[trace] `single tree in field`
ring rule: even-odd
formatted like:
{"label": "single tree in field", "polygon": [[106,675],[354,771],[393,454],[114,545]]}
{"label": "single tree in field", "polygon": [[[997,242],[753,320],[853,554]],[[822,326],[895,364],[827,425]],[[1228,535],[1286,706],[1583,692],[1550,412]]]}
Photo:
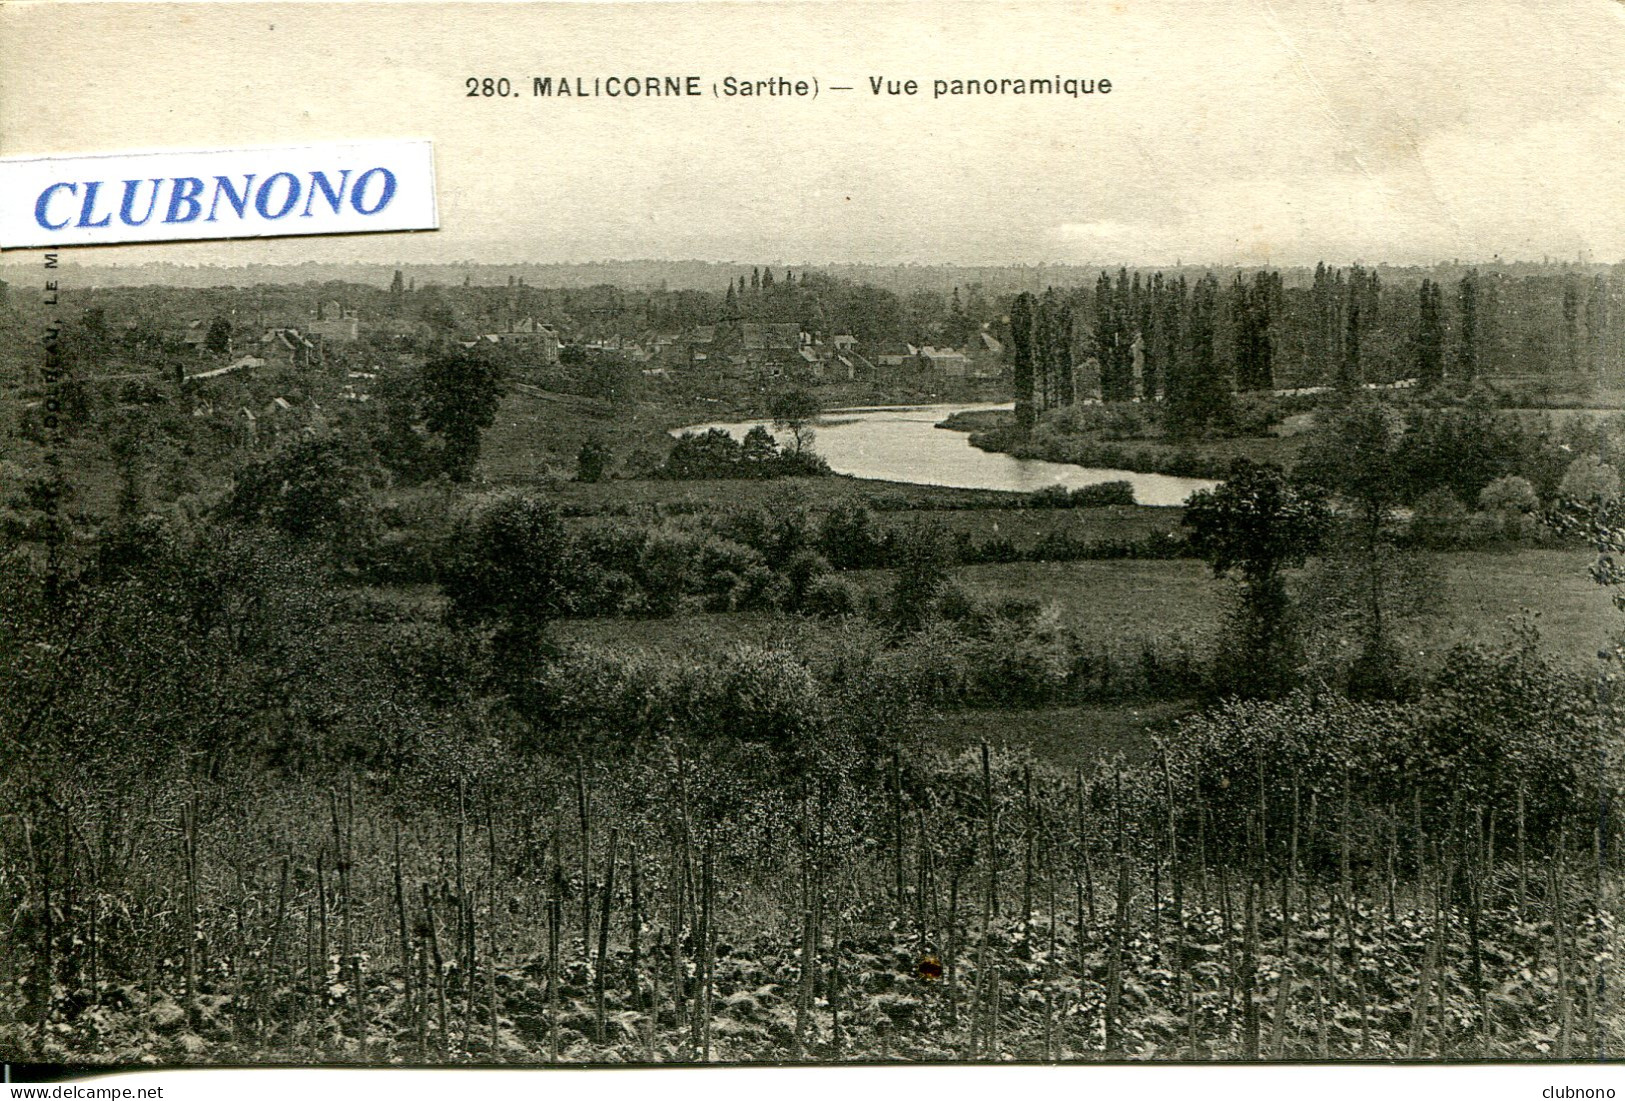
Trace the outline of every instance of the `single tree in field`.
{"label": "single tree in field", "polygon": [[1191,530],[1191,548],[1209,563],[1216,576],[1237,575],[1242,585],[1241,601],[1235,620],[1235,660],[1222,676],[1223,688],[1245,696],[1278,696],[1294,687],[1299,655],[1297,632],[1283,571],[1300,566],[1319,550],[1329,530],[1330,513],[1324,498],[1316,492],[1294,489],[1278,466],[1238,459],[1226,479],[1217,489],[1200,491],[1188,501],[1183,523]]}
{"label": "single tree in field", "polygon": [[595,432],[589,434],[583,441],[579,449],[577,459],[577,480],[581,482],[599,482],[605,479],[613,460],[613,450],[603,436]]}
{"label": "single tree in field", "polygon": [[547,625],[569,611],[575,564],[573,544],[554,507],[538,498],[511,492],[483,505],[458,525],[451,540],[440,586],[449,601],[452,622],[462,626],[492,628],[499,662],[504,671],[522,676],[542,653]]}
{"label": "single tree in field", "polygon": [[497,409],[504,392],[503,374],[499,364],[489,356],[460,350],[431,357],[419,371],[419,398],[424,421],[429,431],[442,439],[441,456],[443,470],[455,482],[465,482],[472,476],[479,457],[482,432],[494,422]]}
{"label": "single tree in field", "polygon": [[1032,294],[1023,291],[1012,303],[1009,317],[1010,331],[1010,349],[1017,427],[1024,436],[1031,433],[1036,418],[1034,401],[1036,301]]}
{"label": "single tree in field", "polygon": [[812,423],[821,411],[820,403],[808,389],[795,387],[782,392],[774,398],[770,410],[776,428],[789,431],[794,442],[794,451],[798,456],[811,447],[814,441]]}

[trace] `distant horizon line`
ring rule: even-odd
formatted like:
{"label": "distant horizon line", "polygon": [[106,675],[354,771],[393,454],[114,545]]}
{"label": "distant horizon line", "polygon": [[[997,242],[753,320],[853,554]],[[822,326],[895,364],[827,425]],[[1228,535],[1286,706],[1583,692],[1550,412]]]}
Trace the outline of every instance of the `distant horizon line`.
{"label": "distant horizon line", "polygon": [[800,271],[842,267],[889,269],[1005,269],[1012,270],[1069,269],[1136,270],[1150,268],[1196,269],[1205,268],[1281,269],[1352,266],[1402,268],[1509,266],[1615,267],[1625,263],[1625,257],[1614,260],[1575,257],[1557,258],[1551,255],[1510,257],[1497,254],[1487,258],[1448,257],[1429,261],[1356,258],[1344,260],[1318,259],[1314,261],[1270,262],[1177,260],[1172,262],[1138,261],[965,261],[961,260],[919,261],[840,260],[808,261],[633,257],[629,258],[487,260],[470,259],[416,260],[335,259],[218,261],[188,262],[164,259],[108,261],[70,257],[71,248],[53,250],[21,249],[0,256],[0,267],[38,267],[40,252],[57,251],[60,265],[113,270],[162,266],[191,270],[264,268],[337,267],[346,266],[408,269],[415,267],[583,267],[621,265],[702,265],[714,267],[777,268]]}

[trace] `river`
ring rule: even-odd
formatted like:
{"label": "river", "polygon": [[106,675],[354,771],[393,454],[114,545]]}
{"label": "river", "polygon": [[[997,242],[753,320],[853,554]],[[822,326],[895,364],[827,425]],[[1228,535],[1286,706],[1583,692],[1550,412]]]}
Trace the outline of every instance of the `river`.
{"label": "river", "polygon": [[[949,487],[1029,492],[1055,484],[1071,489],[1117,480],[1130,483],[1139,504],[1161,506],[1181,505],[1194,491],[1216,485],[1212,481],[1015,458],[1005,454],[982,451],[970,445],[968,433],[936,428],[936,424],[955,412],[1009,409],[1009,405],[977,404],[866,408],[825,412],[815,424],[815,449],[837,473],[871,479]],[[692,425],[677,432],[723,428],[739,439],[761,420]]]}

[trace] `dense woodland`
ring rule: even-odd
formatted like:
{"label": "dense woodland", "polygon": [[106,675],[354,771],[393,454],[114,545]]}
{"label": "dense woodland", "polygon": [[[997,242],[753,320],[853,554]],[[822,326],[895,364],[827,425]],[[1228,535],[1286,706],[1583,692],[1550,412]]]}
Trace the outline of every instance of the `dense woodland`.
{"label": "dense woodland", "polygon": [[[729,273],[722,291],[429,283],[109,288],[64,294],[62,334],[42,351],[34,292],[8,288],[0,642],[0,1053],[44,1061],[513,1063],[893,1059],[1515,1059],[1598,1057],[1619,1041],[1619,617],[1625,534],[1619,479],[1620,271],[1100,272],[1054,289],[963,285],[892,292],[816,272]],[[571,343],[714,322],[730,313],[869,340],[959,340],[987,325],[1004,339],[1018,410],[1009,446],[1180,450],[1218,476],[1179,509],[1138,508],[1126,483],[1019,494],[875,484],[830,475],[816,454],[820,388],[783,380],[771,393],[691,393],[582,350],[546,367],[459,339],[518,315],[552,320]],[[309,314],[330,299],[362,315],[362,340],[319,361],[195,380],[168,333],[201,318],[214,340]],[[671,438],[708,400],[763,414],[772,429]]]}

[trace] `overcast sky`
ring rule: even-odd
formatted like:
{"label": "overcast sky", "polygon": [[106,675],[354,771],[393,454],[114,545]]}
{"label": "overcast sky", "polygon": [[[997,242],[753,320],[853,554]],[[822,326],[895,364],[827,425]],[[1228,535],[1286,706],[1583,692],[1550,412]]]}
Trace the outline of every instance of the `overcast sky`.
{"label": "overcast sky", "polygon": [[[6,4],[0,18],[0,154],[19,155],[423,136],[435,141],[442,229],[432,234],[84,249],[79,261],[172,259],[184,263],[323,260],[536,261],[660,258],[786,262],[1294,263],[1509,258],[1625,258],[1625,21],[1620,0],[1160,3],[830,3],[484,5]],[[529,77],[647,74],[819,78],[818,100],[564,100],[531,98]],[[1109,96],[931,100],[932,78],[1054,76],[1111,79]],[[524,95],[502,101],[466,98],[465,77],[509,76]],[[911,100],[870,95],[867,77],[918,78],[926,93]]]}

